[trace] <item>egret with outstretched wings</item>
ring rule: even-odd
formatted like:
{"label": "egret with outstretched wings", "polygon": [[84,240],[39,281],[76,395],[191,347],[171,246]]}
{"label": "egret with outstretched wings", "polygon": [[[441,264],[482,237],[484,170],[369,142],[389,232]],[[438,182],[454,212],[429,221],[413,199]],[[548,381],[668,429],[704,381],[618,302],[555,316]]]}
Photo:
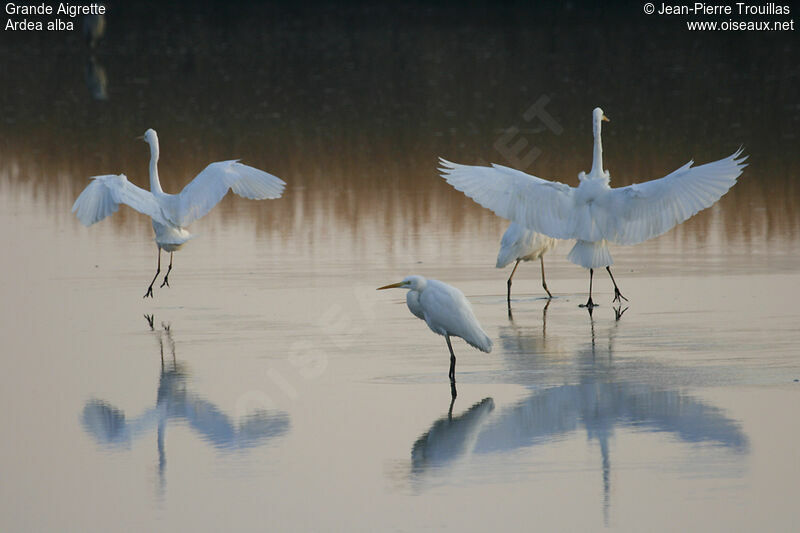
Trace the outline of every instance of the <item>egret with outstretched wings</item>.
{"label": "egret with outstretched wings", "polygon": [[162,190],[158,174],[159,143],[156,132],[149,128],[141,138],[150,145],[151,157],[149,169],[151,190],[147,191],[129,182],[124,174],[95,176],[75,201],[72,210],[84,225],[89,226],[116,212],[122,203],[151,218],[158,250],[157,271],[144,297],[153,296],[153,286],[160,272],[161,249],[170,253],[170,264],[160,287],[169,286],[168,277],[172,267],[173,253],[192,237],[185,227],[205,215],[231,190],[238,195],[250,199],[275,199],[281,196],[286,185],[284,181],[272,175],[234,160],[211,163],[177,194],[168,194]]}
{"label": "egret with outstretched wings", "polygon": [[578,240],[567,257],[570,261],[590,270],[589,300],[581,306],[595,307],[591,296],[593,269],[605,267],[611,277],[615,292],[614,301],[624,299],[611,273],[612,258],[607,243],[634,245],[658,236],[718,201],[736,182],[746,164],[741,148],[724,159],[698,166],[691,161],[663,178],[619,188],[610,188],[610,173],[602,168],[601,123],[608,120],[600,107],[593,110],[594,147],[592,168],[588,174],[580,172],[578,188],[539,178],[501,165],[483,166],[460,165],[441,159],[442,178],[481,205],[522,226],[553,238]]}

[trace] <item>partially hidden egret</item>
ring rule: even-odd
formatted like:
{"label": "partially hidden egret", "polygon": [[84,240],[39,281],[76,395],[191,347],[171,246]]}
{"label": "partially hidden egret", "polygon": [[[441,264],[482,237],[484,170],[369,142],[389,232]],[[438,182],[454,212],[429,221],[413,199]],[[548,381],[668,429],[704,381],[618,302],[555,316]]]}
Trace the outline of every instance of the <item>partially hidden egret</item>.
{"label": "partially hidden egret", "polygon": [[[443,282],[412,274],[399,282],[381,287],[376,290],[395,288],[407,289],[406,302],[409,309],[415,316],[425,321],[433,332],[445,337],[450,354],[450,365],[449,376],[451,384],[455,384],[455,369],[456,359],[450,339],[451,336],[460,337],[472,346],[486,353],[491,352],[493,343],[481,327],[468,300],[460,290]],[[454,386],[452,390],[455,397]]]}
{"label": "partially hidden egret", "polygon": [[129,182],[124,174],[95,176],[75,201],[72,210],[84,225],[89,226],[116,212],[121,204],[126,204],[141,213],[151,217],[158,251],[157,271],[144,296],[153,296],[153,286],[160,272],[161,249],[170,253],[170,264],[160,287],[169,286],[168,277],[172,267],[172,254],[193,236],[185,229],[189,224],[205,215],[231,190],[238,195],[250,199],[275,199],[281,196],[286,184],[279,178],[260,170],[232,160],[211,163],[177,194],[169,194],[162,191],[157,168],[159,153],[158,137],[154,129],[148,129],[141,138],[150,145],[151,156],[149,169],[151,190],[147,191]]}
{"label": "partially hidden egret", "polygon": [[512,262],[516,262],[507,282],[507,302],[510,307],[512,279],[520,262],[539,259],[541,264],[542,286],[550,299],[552,296],[546,284],[543,259],[544,254],[557,246],[557,240],[532,230],[527,229],[516,223],[512,222],[502,237],[496,264],[496,268],[504,268]]}
{"label": "partially hidden egret", "polygon": [[663,178],[613,189],[609,185],[610,173],[602,168],[601,123],[608,120],[600,107],[593,110],[594,147],[592,168],[588,174],[580,172],[578,188],[539,178],[501,165],[483,166],[459,165],[440,158],[442,178],[481,205],[508,219],[534,231],[559,239],[578,239],[567,257],[570,261],[590,270],[589,300],[582,307],[595,307],[591,296],[593,269],[605,266],[614,285],[614,301],[624,299],[611,273],[612,258],[607,243],[627,245],[637,244],[660,235],[718,201],[736,182],[746,164],[741,148],[724,159],[694,167],[692,160]]}

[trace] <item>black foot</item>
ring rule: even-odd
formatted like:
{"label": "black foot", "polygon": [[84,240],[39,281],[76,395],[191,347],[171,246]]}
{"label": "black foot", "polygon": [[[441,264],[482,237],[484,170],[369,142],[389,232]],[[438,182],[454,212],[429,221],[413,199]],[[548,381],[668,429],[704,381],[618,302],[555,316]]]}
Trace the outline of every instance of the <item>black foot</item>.
{"label": "black foot", "polygon": [[598,305],[594,303],[591,297],[590,296],[586,304],[580,304],[579,307],[584,308],[593,309],[593,308],[598,306]]}
{"label": "black foot", "polygon": [[168,278],[168,274],[164,279],[161,285],[160,284],[160,288],[162,288],[165,286],[169,287]]}
{"label": "black foot", "polygon": [[152,299],[153,295],[153,288],[151,283],[146,293],[143,297],[144,298],[151,297]]}
{"label": "black foot", "polygon": [[152,331],[154,331],[154,315],[152,314],[148,315],[148,314],[143,315],[146,319],[151,330]]}
{"label": "black foot", "polygon": [[618,288],[615,287],[615,296],[613,300],[611,301],[616,302],[620,301],[620,299],[621,299],[627,302],[629,300],[628,299],[624,297],[621,293]]}
{"label": "black foot", "polygon": [[548,296],[548,299],[552,299],[553,297],[546,285],[547,284],[543,284],[543,287],[546,292]]}
{"label": "black foot", "polygon": [[629,307],[625,307],[625,309],[622,309],[620,305],[619,307],[615,308],[614,307],[615,317],[615,321],[619,321],[624,313],[629,309]]}

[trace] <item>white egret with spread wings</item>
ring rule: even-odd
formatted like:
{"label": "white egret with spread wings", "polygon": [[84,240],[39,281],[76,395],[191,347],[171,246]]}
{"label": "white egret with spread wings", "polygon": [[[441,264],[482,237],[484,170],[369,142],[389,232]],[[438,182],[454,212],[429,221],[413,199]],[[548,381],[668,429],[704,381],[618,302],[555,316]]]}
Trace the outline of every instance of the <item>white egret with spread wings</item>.
{"label": "white egret with spread wings", "polygon": [[691,161],[662,178],[619,188],[610,188],[610,173],[602,168],[601,123],[608,120],[600,107],[593,110],[594,147],[592,168],[588,174],[580,172],[578,188],[539,178],[501,165],[483,166],[460,165],[441,159],[442,177],[455,188],[498,215],[532,230],[554,238],[578,240],[567,257],[570,261],[590,270],[589,300],[581,306],[595,307],[591,297],[593,268],[606,267],[614,285],[614,302],[623,299],[611,272],[612,259],[607,243],[627,245],[637,244],[658,236],[718,201],[736,182],[745,166],[741,148],[726,158],[698,166]]}
{"label": "white egret with spread wings", "polygon": [[185,228],[194,221],[204,216],[231,190],[239,196],[250,199],[275,199],[281,196],[286,185],[284,181],[268,173],[232,160],[211,163],[177,194],[167,194],[162,189],[158,174],[159,144],[156,132],[149,128],[141,138],[150,145],[151,156],[149,169],[151,190],[147,191],[129,182],[124,174],[95,176],[75,201],[72,210],[84,225],[89,226],[116,212],[121,204],[126,204],[141,213],[151,217],[158,251],[157,271],[144,296],[153,296],[153,285],[160,272],[161,249],[170,253],[170,263],[161,287],[169,286],[168,277],[172,267],[172,254],[193,236]]}

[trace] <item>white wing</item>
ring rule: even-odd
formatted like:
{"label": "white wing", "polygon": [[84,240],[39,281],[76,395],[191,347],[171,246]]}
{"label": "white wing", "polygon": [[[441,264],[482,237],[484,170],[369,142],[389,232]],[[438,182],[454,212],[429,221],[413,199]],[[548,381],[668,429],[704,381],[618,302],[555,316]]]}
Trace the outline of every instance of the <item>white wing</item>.
{"label": "white wing", "polygon": [[500,249],[498,253],[496,264],[496,268],[502,268],[515,261],[522,258],[527,253],[531,235],[535,233],[514,222],[512,222],[502,236]]}
{"label": "white wing", "polygon": [[452,336],[458,336],[474,347],[485,352],[491,352],[493,343],[483,330],[478,321],[469,302],[460,290],[439,281],[428,279],[426,287],[420,297],[420,301],[426,322],[433,331],[442,335],[446,333]]}
{"label": "white wing", "polygon": [[481,205],[493,211],[500,216],[518,223],[525,227],[552,237],[565,239],[574,238],[574,198],[575,189],[563,183],[549,181],[500,165],[492,165],[492,167],[459,165],[440,158],[442,177],[455,188],[461,191]]}
{"label": "white wing", "polygon": [[169,216],[173,223],[179,226],[186,226],[205,215],[231,190],[238,195],[248,199],[275,199],[281,196],[286,183],[277,177],[255,168],[230,160],[210,164],[199,174],[177,195],[170,197]]}
{"label": "white wing", "polygon": [[496,265],[497,268],[502,268],[517,260],[531,260],[539,257],[551,249],[555,247],[556,241],[540,233],[527,229],[516,223],[512,222],[502,237],[500,251],[499,249]]}
{"label": "white wing", "polygon": [[84,225],[89,226],[105,218],[118,210],[120,204],[126,204],[141,213],[149,216],[156,221],[164,224],[168,223],[162,212],[160,207],[153,194],[129,182],[124,174],[118,175],[107,175],[91,177],[92,181],[82,192],[76,200],[72,208],[78,218]]}
{"label": "white wing", "polygon": [[741,148],[729,157],[693,168],[691,161],[663,178],[639,184],[613,189],[607,194],[597,199],[593,208],[594,218],[599,225],[605,239],[620,244],[636,244],[662,234],[718,201],[736,182],[746,164],[747,156],[741,157]]}

